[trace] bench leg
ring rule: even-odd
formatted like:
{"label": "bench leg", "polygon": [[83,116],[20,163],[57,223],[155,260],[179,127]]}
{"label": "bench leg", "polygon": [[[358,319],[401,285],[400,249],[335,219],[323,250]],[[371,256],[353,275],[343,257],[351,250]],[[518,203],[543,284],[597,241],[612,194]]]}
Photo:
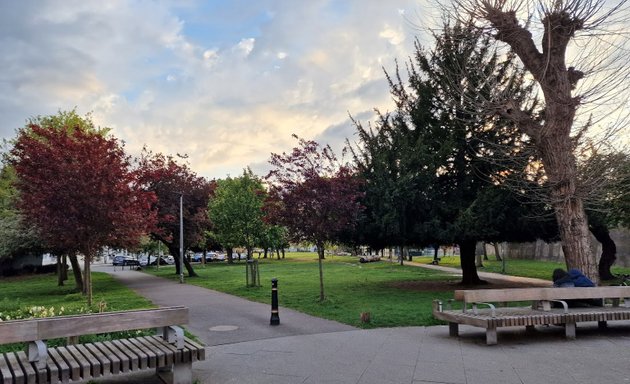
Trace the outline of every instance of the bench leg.
{"label": "bench leg", "polygon": [[607,321],[598,321],[598,327],[601,331],[602,330],[607,328]]}
{"label": "bench leg", "polygon": [[160,379],[166,384],[192,384],[192,361],[182,362],[174,364],[169,368],[157,368],[157,373]]}
{"label": "bench leg", "polygon": [[488,327],[486,330],[486,344],[489,345],[496,345],[497,343],[497,331],[495,327]]}
{"label": "bench leg", "polygon": [[566,323],[565,326],[565,334],[567,339],[576,339],[576,324],[574,323]]}
{"label": "bench leg", "polygon": [[453,322],[449,322],[449,335],[453,337],[457,337],[459,335],[458,328],[458,323]]}

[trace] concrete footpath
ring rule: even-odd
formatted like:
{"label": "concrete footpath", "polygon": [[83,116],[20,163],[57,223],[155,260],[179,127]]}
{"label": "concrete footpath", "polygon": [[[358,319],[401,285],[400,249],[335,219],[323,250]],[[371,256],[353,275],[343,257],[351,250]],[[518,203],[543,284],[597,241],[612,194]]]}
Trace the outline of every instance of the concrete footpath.
{"label": "concrete footpath", "polygon": [[[562,327],[539,327],[533,335],[519,328],[499,329],[499,345],[485,346],[485,330],[461,325],[459,338],[448,337],[448,326],[386,328],[364,330],[280,308],[281,325],[269,326],[270,306],[210,290],[170,281],[135,271],[114,271],[111,266],[100,266],[93,269],[107,271],[142,295],[161,306],[184,305],[190,307],[190,323],[187,327],[207,344],[206,361],[193,364],[193,377],[200,383],[216,384],[237,383],[348,383],[471,384],[552,383],[613,384],[630,383],[630,326],[612,322],[606,331],[598,330],[596,323],[578,325],[577,340],[566,341]],[[125,383],[152,384],[161,382],[150,372],[94,381],[103,384]],[[481,278],[496,279],[511,278],[502,275],[484,274]]]}

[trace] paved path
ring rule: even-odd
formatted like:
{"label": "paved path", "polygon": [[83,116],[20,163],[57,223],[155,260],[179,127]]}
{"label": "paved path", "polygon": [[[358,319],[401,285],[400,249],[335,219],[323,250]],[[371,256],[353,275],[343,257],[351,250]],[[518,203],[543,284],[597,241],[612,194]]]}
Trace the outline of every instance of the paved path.
{"label": "paved path", "polygon": [[[563,384],[609,384],[630,383],[630,327],[612,324],[607,331],[599,331],[596,324],[579,325],[576,341],[566,341],[562,327],[539,327],[534,337],[520,329],[499,330],[499,345],[486,346],[484,329],[460,326],[460,338],[449,338],[447,326],[387,328],[363,330],[301,314],[280,308],[281,326],[273,327],[268,325],[270,313],[268,306],[201,288],[175,283],[137,272],[117,271],[115,276],[159,305],[185,304],[191,308],[191,330],[208,343],[206,361],[194,363],[194,377],[201,383],[223,384],[232,383],[294,383],[311,384],[328,383],[379,384],[383,383],[434,384],[538,384],[542,383]],[[128,383],[158,384],[158,380],[149,372],[114,379],[96,381],[103,384]],[[217,332],[208,330],[216,325],[233,325],[239,327],[232,331]],[[484,275],[484,278],[501,279],[502,275]]]}

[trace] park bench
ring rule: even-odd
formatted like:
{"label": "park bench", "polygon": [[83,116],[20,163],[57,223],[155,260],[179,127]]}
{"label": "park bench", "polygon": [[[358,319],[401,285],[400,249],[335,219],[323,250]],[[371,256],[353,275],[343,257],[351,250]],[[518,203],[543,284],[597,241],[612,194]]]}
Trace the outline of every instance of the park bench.
{"label": "park bench", "polygon": [[[206,359],[204,347],[185,337],[179,325],[188,323],[188,307],[164,307],[163,308],[31,319],[23,320],[0,321],[0,344],[26,343],[25,351],[0,353],[0,384],[65,383],[127,373],[147,369],[155,369],[160,378],[166,383],[179,384],[192,384],[192,362]],[[158,331],[156,336],[139,336],[122,339],[80,344],[77,336],[136,330],[150,329],[154,328]],[[46,340],[66,337],[69,341],[66,346],[47,347]]]}
{"label": "park bench", "polygon": [[[448,322],[450,336],[459,336],[458,324],[466,324],[486,329],[486,344],[492,345],[497,343],[497,327],[525,326],[529,330],[538,325],[564,325],[566,338],[576,339],[576,324],[580,322],[597,321],[600,327],[606,327],[607,321],[622,320],[630,320],[630,286],[605,286],[607,287],[533,288],[455,290],[454,301],[461,301],[462,309],[452,309],[453,300],[449,300],[446,304],[439,300],[433,301],[433,317]],[[572,307],[572,300],[602,300],[603,306]]]}

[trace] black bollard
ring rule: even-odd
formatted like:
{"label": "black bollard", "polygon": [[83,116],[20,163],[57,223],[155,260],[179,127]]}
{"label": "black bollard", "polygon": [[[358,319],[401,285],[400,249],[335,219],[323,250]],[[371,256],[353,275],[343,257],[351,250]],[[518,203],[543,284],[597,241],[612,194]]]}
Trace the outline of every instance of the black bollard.
{"label": "black bollard", "polygon": [[280,323],[278,307],[278,301],[277,284],[278,280],[275,278],[271,279],[272,285],[272,303],[270,325],[279,325]]}

